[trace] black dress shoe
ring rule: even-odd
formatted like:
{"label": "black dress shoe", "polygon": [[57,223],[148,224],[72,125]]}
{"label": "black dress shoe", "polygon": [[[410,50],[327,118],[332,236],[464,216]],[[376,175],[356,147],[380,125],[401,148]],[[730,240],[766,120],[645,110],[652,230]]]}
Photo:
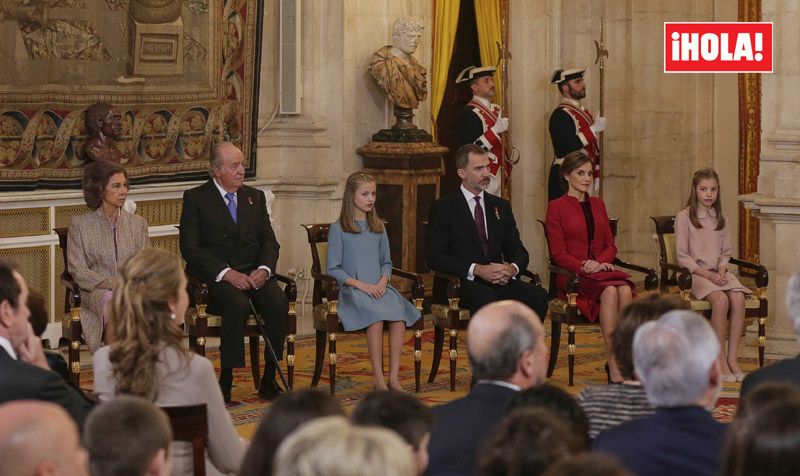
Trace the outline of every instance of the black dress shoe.
{"label": "black dress shoe", "polygon": [[232,373],[232,369],[228,368],[222,368],[220,372],[219,383],[221,391],[223,395],[224,400],[226,404],[231,402],[232,398],[231,396],[233,376]]}
{"label": "black dress shoe", "polygon": [[281,394],[285,392],[277,383],[274,379],[272,380],[266,381],[262,379],[259,386],[258,393],[260,399],[268,401],[271,401],[278,397]]}

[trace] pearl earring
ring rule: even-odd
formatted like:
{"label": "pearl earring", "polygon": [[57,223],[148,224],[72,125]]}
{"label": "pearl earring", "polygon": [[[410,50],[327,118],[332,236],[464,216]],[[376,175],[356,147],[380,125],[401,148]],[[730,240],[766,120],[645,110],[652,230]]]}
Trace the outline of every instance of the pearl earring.
{"label": "pearl earring", "polygon": [[170,316],[171,320],[175,320],[176,319],[176,315],[173,311]]}

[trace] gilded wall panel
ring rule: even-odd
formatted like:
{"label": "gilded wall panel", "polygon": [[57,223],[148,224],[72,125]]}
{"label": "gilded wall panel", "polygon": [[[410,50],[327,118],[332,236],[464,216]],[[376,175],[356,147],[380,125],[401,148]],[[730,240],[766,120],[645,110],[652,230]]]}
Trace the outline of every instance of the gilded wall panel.
{"label": "gilded wall panel", "polygon": [[85,205],[72,205],[68,206],[60,206],[55,208],[55,228],[68,227],[70,219],[74,216],[84,214],[91,210]]}
{"label": "gilded wall panel", "polygon": [[24,208],[0,210],[0,238],[5,238],[26,236],[33,235],[44,235],[50,233],[49,226],[49,208],[43,207],[38,208]]}
{"label": "gilded wall panel", "polygon": [[182,199],[168,199],[164,200],[158,200],[137,202],[137,214],[141,215],[147,222],[149,226],[176,224],[180,222],[180,217],[182,209]]}
{"label": "gilded wall panel", "polygon": [[0,256],[13,262],[16,264],[16,269],[24,278],[29,288],[38,290],[43,294],[48,309],[50,309],[53,303],[49,300],[50,290],[50,246],[3,249],[0,249]]}

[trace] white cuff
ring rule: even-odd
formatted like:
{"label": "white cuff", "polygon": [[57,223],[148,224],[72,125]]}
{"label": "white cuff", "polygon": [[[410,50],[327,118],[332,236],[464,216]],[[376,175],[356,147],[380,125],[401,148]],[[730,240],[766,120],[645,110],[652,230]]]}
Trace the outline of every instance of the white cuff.
{"label": "white cuff", "polygon": [[469,281],[474,281],[475,278],[474,273],[474,269],[476,265],[476,263],[472,263],[468,271],[466,279]]}

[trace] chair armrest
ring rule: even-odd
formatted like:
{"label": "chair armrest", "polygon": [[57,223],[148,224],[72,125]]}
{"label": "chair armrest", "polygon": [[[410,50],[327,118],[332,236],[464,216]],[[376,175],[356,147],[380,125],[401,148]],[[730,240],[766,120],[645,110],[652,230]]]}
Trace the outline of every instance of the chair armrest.
{"label": "chair armrest", "polygon": [[580,287],[579,283],[579,279],[577,273],[561,267],[551,264],[550,263],[549,267],[550,273],[560,274],[568,277],[566,288],[566,293],[577,293]]}
{"label": "chair armrest", "polygon": [[439,271],[432,270],[434,278],[439,278],[444,279],[448,281],[447,290],[446,292],[448,299],[455,299],[460,298],[461,284],[461,278],[450,274]]}
{"label": "chair armrest", "polygon": [[338,281],[334,277],[327,274],[322,273],[312,272],[312,277],[317,280],[321,282],[325,285],[325,291],[326,297],[328,301],[338,301],[339,295],[339,286]]}
{"label": "chair armrest", "polygon": [[284,283],[284,292],[286,295],[289,302],[293,302],[296,301],[297,295],[297,286],[295,280],[283,275],[275,273],[271,276],[279,282]]}
{"label": "chair armrest", "polygon": [[654,269],[631,263],[629,263],[619,258],[615,258],[614,263],[615,266],[642,273],[646,275],[645,282],[645,289],[649,291],[658,288],[658,275]]}
{"label": "chair armrest", "polygon": [[540,276],[536,273],[532,271],[526,269],[520,271],[520,276],[529,278],[532,284],[536,286],[541,287],[541,283],[542,283]]}
{"label": "chair armrest", "polygon": [[765,266],[737,258],[731,256],[729,262],[742,268],[747,268],[758,272],[755,276],[756,285],[760,288],[767,288],[769,281],[769,275]]}
{"label": "chair armrest", "polygon": [[688,268],[663,261],[660,260],[659,263],[662,270],[670,270],[677,273],[677,279],[679,288],[682,293],[691,290],[692,284],[692,274]]}
{"label": "chair armrest", "polygon": [[416,299],[417,298],[424,298],[424,282],[422,276],[418,274],[414,273],[398,268],[393,267],[392,270],[393,275],[403,279],[406,279],[412,281],[412,297]]}

